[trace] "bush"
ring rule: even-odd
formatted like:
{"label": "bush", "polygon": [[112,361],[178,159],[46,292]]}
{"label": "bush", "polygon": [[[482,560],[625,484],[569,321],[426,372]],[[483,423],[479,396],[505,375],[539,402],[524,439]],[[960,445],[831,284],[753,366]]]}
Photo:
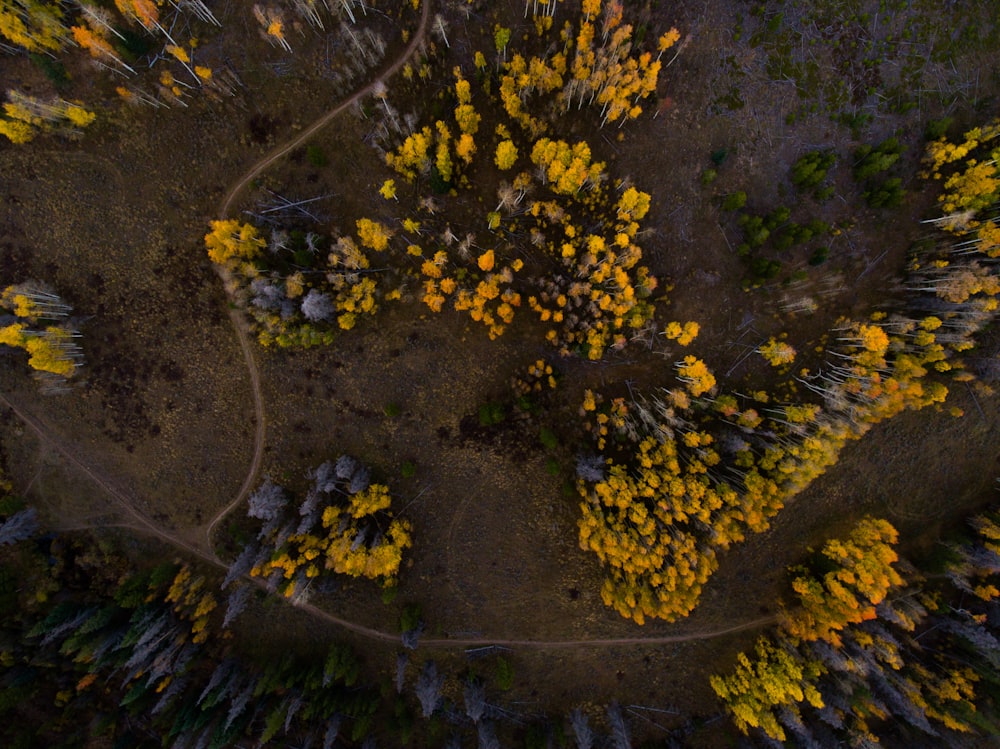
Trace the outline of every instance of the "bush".
{"label": "bush", "polygon": [[927,124],[924,135],[925,139],[929,142],[934,141],[946,136],[949,129],[954,121],[952,117],[945,117],[938,120],[932,120]]}
{"label": "bush", "polygon": [[513,669],[509,661],[505,657],[501,656],[497,658],[496,669],[496,680],[498,688],[503,691],[507,691],[511,689],[513,685]]}
{"label": "bush", "polygon": [[309,145],[306,150],[306,159],[311,166],[319,168],[328,165],[328,159],[322,148],[316,145]]}
{"label": "bush", "polygon": [[746,206],[747,198],[746,192],[741,191],[740,191],[727,195],[722,204],[722,208],[727,211],[735,211]]}
{"label": "bush", "polygon": [[875,147],[864,145],[855,152],[854,178],[859,182],[867,181],[891,168],[898,160],[904,149],[896,137],[890,137]]}
{"label": "bush", "polygon": [[502,405],[498,403],[486,403],[479,407],[478,414],[479,422],[481,426],[486,427],[492,426],[503,422],[505,418],[504,410]]}
{"label": "bush", "polygon": [[796,161],[792,168],[792,182],[801,189],[806,189],[818,187],[826,179],[828,170],[832,167],[836,160],[836,154],[831,151],[815,151],[806,154]]}
{"label": "bush", "polygon": [[716,167],[720,166],[724,163],[728,156],[728,151],[726,148],[722,148],[712,152],[711,156],[711,160]]}
{"label": "bush", "polygon": [[544,448],[552,451],[558,447],[558,439],[554,433],[549,429],[545,427],[542,427],[539,434],[539,439]]}
{"label": "bush", "polygon": [[897,177],[893,177],[885,180],[885,181],[864,192],[863,195],[869,206],[876,208],[888,208],[900,206],[905,193],[901,185],[901,179]]}
{"label": "bush", "polygon": [[422,611],[420,605],[416,603],[410,603],[405,606],[400,614],[399,625],[401,632],[410,632],[419,628],[422,622]]}
{"label": "bush", "polygon": [[33,53],[28,56],[34,64],[39,67],[51,83],[58,89],[62,89],[70,83],[70,77],[64,65],[59,61],[44,55]]}
{"label": "bush", "polygon": [[829,247],[825,246],[822,246],[815,249],[808,261],[810,266],[818,266],[822,264],[827,260],[829,253]]}

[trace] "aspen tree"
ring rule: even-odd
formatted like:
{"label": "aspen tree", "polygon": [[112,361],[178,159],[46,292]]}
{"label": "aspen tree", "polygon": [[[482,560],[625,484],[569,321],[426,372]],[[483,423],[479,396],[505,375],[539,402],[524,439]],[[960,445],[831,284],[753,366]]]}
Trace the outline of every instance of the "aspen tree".
{"label": "aspen tree", "polygon": [[266,246],[266,240],[259,236],[258,230],[252,225],[247,223],[242,223],[235,219],[212,221],[210,225],[212,231],[204,236],[209,257],[214,263],[223,264],[232,258],[251,260],[259,256],[262,248]]}
{"label": "aspen tree", "polygon": [[64,23],[64,12],[58,4],[51,4],[42,0],[0,0],[0,35],[30,52],[41,53],[49,53],[57,51],[65,45],[69,37],[69,32]]}

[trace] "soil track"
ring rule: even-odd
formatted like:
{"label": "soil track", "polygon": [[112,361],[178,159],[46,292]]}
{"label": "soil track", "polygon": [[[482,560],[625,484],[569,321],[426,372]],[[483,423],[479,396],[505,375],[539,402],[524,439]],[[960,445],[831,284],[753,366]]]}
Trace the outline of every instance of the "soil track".
{"label": "soil track", "polygon": [[[249,469],[237,495],[205,524],[190,530],[197,540],[190,540],[167,530],[135,508],[137,503],[108,478],[92,468],[46,426],[44,422],[0,392],[0,403],[8,408],[41,440],[106,492],[127,517],[126,521],[74,526],[58,529],[65,531],[115,527],[151,535],[210,564],[225,570],[229,567],[214,551],[210,538],[219,522],[244,501],[258,477],[263,457],[266,432],[266,415],[258,365],[254,357],[247,323],[238,310],[230,310],[229,315],[245,358],[250,379],[256,419],[254,452]],[[684,634],[643,637],[600,638],[567,640],[467,638],[422,638],[419,646],[434,649],[445,649],[493,645],[538,650],[597,648],[669,644],[711,639],[766,626],[775,622],[777,617],[770,615],[721,629]],[[430,17],[430,2],[425,0],[418,29],[402,54],[369,83],[328,111],[292,139],[278,146],[253,165],[228,191],[220,204],[218,215],[224,220],[236,198],[249,182],[271,165],[305,142],[363,96],[371,92],[378,82],[395,74],[416,51],[426,35]],[[399,635],[372,628],[336,616],[311,604],[303,603],[295,606],[317,618],[371,640],[386,643],[399,643]],[[263,590],[266,586],[260,579],[246,578]]]}
{"label": "soil track", "polygon": [[[430,16],[430,1],[425,0],[419,25],[411,40],[401,55],[370,82],[326,112],[294,138],[276,147],[248,169],[227,192],[220,204],[218,214],[220,220],[224,220],[229,213],[232,203],[249,182],[271,165],[304,143],[341,113],[375,88],[380,81],[395,74],[417,50],[425,38]],[[254,452],[247,475],[236,497],[211,518],[205,529],[205,543],[212,549],[212,533],[219,522],[244,501],[258,477],[263,458],[266,432],[266,416],[258,367],[251,348],[249,332],[245,319],[237,309],[229,309],[229,316],[237,335],[247,366],[251,381],[256,423]]]}
{"label": "soil track", "polygon": [[[44,442],[106,492],[133,522],[100,524],[102,528],[116,527],[149,534],[174,547],[185,551],[208,563],[225,570],[229,566],[212,552],[167,531],[135,509],[134,502],[108,479],[91,468],[60,440],[54,437],[42,422],[0,393],[0,403],[9,409]],[[588,647],[609,647],[625,645],[656,645],[710,639],[764,626],[776,622],[776,617],[771,615],[718,630],[667,636],[552,640],[471,638],[426,638],[420,640],[420,646],[435,649],[492,645],[540,650],[568,649]],[[336,616],[311,604],[306,603],[295,606],[318,618],[374,641],[397,643],[400,639],[398,635],[362,625]],[[83,530],[92,526],[75,526],[61,531]],[[265,590],[264,581],[249,579],[254,584]]]}

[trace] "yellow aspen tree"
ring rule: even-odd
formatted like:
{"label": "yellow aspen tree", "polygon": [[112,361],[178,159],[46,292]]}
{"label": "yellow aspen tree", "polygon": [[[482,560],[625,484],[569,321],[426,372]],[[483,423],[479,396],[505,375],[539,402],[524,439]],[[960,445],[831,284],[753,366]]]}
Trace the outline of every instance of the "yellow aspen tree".
{"label": "yellow aspen tree", "polygon": [[126,18],[138,21],[142,26],[148,30],[159,28],[159,14],[157,6],[153,0],[115,0],[115,4],[119,10]]}
{"label": "yellow aspen tree", "polygon": [[0,35],[15,44],[33,53],[52,53],[62,48],[70,35],[64,23],[64,12],[59,4],[46,2],[42,0],[3,0],[0,4]]}
{"label": "yellow aspen tree", "polygon": [[518,157],[518,150],[511,140],[503,140],[498,145],[496,150],[495,161],[498,168],[505,171],[514,166]]}
{"label": "yellow aspen tree", "polygon": [[74,26],[70,28],[74,41],[89,53],[91,57],[134,74],[135,70],[123,61],[106,38],[103,28],[84,26]]}
{"label": "yellow aspen tree", "polygon": [[256,228],[249,223],[242,223],[235,219],[211,221],[211,232],[205,235],[206,248],[210,259],[215,263],[222,264],[232,258],[251,260],[259,256],[266,243],[264,239],[260,237]]}
{"label": "yellow aspen tree", "polygon": [[834,568],[820,577],[803,568],[793,580],[792,586],[798,597],[797,606],[784,614],[783,627],[793,637],[807,641],[822,640],[840,646],[840,633],[846,626],[875,618],[875,608],[893,588],[902,585],[904,581],[893,566],[899,559],[894,547],[899,535],[888,521],[867,517],[859,522],[845,540],[833,539],[824,544],[821,554]]}
{"label": "yellow aspen tree", "polygon": [[778,367],[793,363],[796,355],[795,349],[791,345],[772,337],[766,343],[758,347],[757,351],[771,366]]}
{"label": "yellow aspen tree", "polygon": [[818,661],[806,659],[762,636],[757,642],[753,659],[742,653],[738,654],[736,671],[727,676],[712,676],[709,681],[713,689],[726,706],[738,728],[744,733],[749,733],[749,728],[759,728],[775,741],[785,741],[786,734],[776,715],[778,709],[805,702],[816,708],[822,708],[824,703],[814,683],[825,670]]}
{"label": "yellow aspen tree", "polygon": [[361,218],[356,221],[356,225],[359,237],[362,245],[376,251],[381,252],[387,249],[389,240],[393,233],[384,225],[379,222],[366,218]]}

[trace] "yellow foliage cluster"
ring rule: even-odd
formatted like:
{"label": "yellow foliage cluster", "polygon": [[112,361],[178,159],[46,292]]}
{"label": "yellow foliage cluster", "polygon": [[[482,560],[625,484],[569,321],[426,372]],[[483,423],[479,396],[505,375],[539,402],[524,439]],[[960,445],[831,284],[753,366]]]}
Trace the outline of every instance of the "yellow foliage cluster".
{"label": "yellow foliage cluster", "polygon": [[[770,506],[778,494],[777,485],[751,470],[744,480],[746,491],[742,497],[729,484],[712,479],[710,472],[722,460],[713,445],[713,438],[705,432],[686,432],[681,439],[645,437],[637,446],[633,471],[611,461],[605,478],[590,487],[581,481],[578,488],[585,499],[579,524],[581,548],[595,552],[609,570],[601,593],[605,603],[641,625],[649,617],[673,620],[687,615],[696,605],[702,587],[717,567],[715,548],[724,548],[743,539],[743,527],[748,524],[757,525],[776,511]],[[592,393],[585,398],[584,409],[590,411],[597,407]],[[606,423],[612,417],[599,413],[598,424]]]}
{"label": "yellow foliage cluster", "polygon": [[678,379],[685,383],[692,396],[697,397],[708,393],[716,387],[716,379],[703,360],[690,355],[685,357],[683,361],[677,363]]}
{"label": "yellow foliage cluster", "polygon": [[[570,76],[561,94],[567,110],[575,101],[579,107],[585,102],[602,106],[603,121],[623,122],[638,117],[643,110],[637,103],[656,91],[661,62],[648,51],[637,56],[631,56],[633,32],[631,25],[620,25],[621,4],[609,3],[604,8],[602,43],[595,47],[595,25],[589,20],[592,13],[582,22],[575,38],[575,51],[570,66]],[[680,38],[675,28],[659,37],[658,46],[660,55]],[[567,30],[565,37],[571,36]]]}
{"label": "yellow foliage cluster", "polygon": [[[478,131],[481,116],[477,113],[471,102],[471,87],[468,81],[463,78],[459,67],[455,67],[454,74],[456,79],[455,92],[458,103],[454,111],[454,117],[462,136],[468,136],[467,147],[470,153],[475,150],[473,138]],[[468,164],[468,159],[463,158]]]}
{"label": "yellow foliage cluster", "polygon": [[499,169],[504,171],[509,169],[514,166],[518,157],[518,150],[511,140],[503,140],[497,145],[495,156],[495,164]]}
{"label": "yellow foliage cluster", "polygon": [[[357,220],[358,240],[349,235],[337,238],[327,256],[326,273],[307,273],[297,269],[283,277],[258,267],[263,264],[262,249],[267,243],[254,226],[233,220],[212,222],[213,231],[205,237],[210,257],[216,262],[228,262],[232,257],[257,261],[228,264],[234,279],[253,295],[254,283],[281,289],[283,300],[296,302],[294,306],[250,303],[246,309],[259,326],[258,339],[263,346],[308,347],[331,344],[335,336],[327,324],[334,323],[340,330],[350,330],[356,325],[360,316],[377,314],[380,299],[399,299],[399,290],[382,295],[366,251],[385,252],[394,233],[383,224],[367,217]],[[318,294],[326,310],[310,317],[302,315],[310,295]],[[312,254],[326,242],[313,233],[309,239]],[[406,223],[407,230],[419,230],[419,223]],[[284,243],[288,241],[288,233],[284,232]]]}
{"label": "yellow foliage cluster", "polygon": [[945,214],[951,214],[951,220],[942,222],[943,228],[962,234],[972,232],[977,234],[984,253],[993,258],[999,255],[998,241],[1000,234],[995,219],[978,219],[975,214],[994,204],[1000,196],[1000,175],[997,170],[997,162],[1000,157],[1000,147],[990,147],[1000,134],[1000,119],[985,126],[975,128],[965,133],[961,142],[953,143],[944,137],[928,145],[925,160],[928,168],[926,175],[943,181],[944,192],[938,198]]}
{"label": "yellow foliage cluster", "polygon": [[771,366],[778,367],[790,364],[794,362],[796,355],[795,349],[789,344],[772,337],[758,348],[758,352]]}
{"label": "yellow foliage cluster", "polygon": [[115,4],[124,16],[128,19],[138,21],[142,26],[148,30],[155,28],[158,24],[159,16],[157,5],[153,0],[115,0]]}
{"label": "yellow foliage cluster", "polygon": [[971,523],[977,534],[976,545],[980,545],[988,552],[981,557],[975,554],[969,554],[967,546],[958,549],[957,559],[949,565],[949,576],[958,583],[962,590],[966,591],[985,601],[992,601],[1000,597],[1000,581],[997,577],[996,568],[988,561],[991,555],[1000,555],[1000,516],[995,512],[986,512],[973,518]]}
{"label": "yellow foliage cluster", "polygon": [[184,565],[176,575],[165,597],[166,603],[172,603],[175,613],[181,618],[191,623],[192,642],[197,643],[204,642],[208,636],[207,626],[210,614],[218,604],[213,594],[205,589],[205,579],[201,576],[193,577],[189,566]]}
{"label": "yellow foliage cluster", "polygon": [[743,653],[738,654],[736,671],[727,677],[710,676],[710,683],[714,691],[726,704],[738,728],[746,734],[751,728],[759,728],[776,741],[786,740],[785,730],[775,715],[775,709],[804,701],[817,708],[823,708],[822,697],[814,684],[824,670],[819,661],[801,658],[765,637],[760,637],[755,646],[756,657],[753,661]]}
{"label": "yellow foliage cluster", "polygon": [[822,640],[841,647],[840,633],[845,627],[876,618],[876,605],[883,601],[890,590],[903,584],[903,580],[893,565],[899,560],[895,548],[899,533],[887,521],[868,517],[859,522],[845,540],[833,539],[826,543],[821,552],[833,568],[820,576],[801,567],[791,583],[797,597],[795,606],[784,613],[783,626],[790,637],[805,641]]}
{"label": "yellow foliage cluster", "polygon": [[546,130],[546,121],[532,115],[523,105],[534,93],[547,94],[562,86],[566,63],[564,55],[558,53],[548,62],[535,56],[528,60],[519,54],[513,56],[500,78],[499,95],[506,114],[521,126],[532,138],[536,138]]}
{"label": "yellow foliage cluster", "polygon": [[428,125],[423,128],[409,135],[394,153],[387,153],[386,158],[387,164],[408,180],[411,181],[419,175],[427,173],[430,169],[431,163],[428,153],[433,143],[434,135],[432,130]]}
{"label": "yellow foliage cluster", "polygon": [[0,36],[32,53],[50,53],[61,49],[66,42],[68,34],[64,22],[64,9],[57,3],[50,3],[43,0],[22,0],[18,2],[0,2]]}
{"label": "yellow foliage cluster", "polygon": [[588,143],[581,141],[571,146],[566,141],[542,138],[534,143],[531,154],[531,160],[539,169],[550,189],[557,194],[568,195],[576,194],[586,186],[599,184],[605,166],[603,162],[591,163],[591,153]]}
{"label": "yellow foliage cluster", "polygon": [[508,266],[498,273],[489,273],[472,289],[459,289],[454,301],[454,308],[458,311],[467,311],[473,321],[480,322],[487,328],[491,341],[504,333],[506,326],[513,322],[515,310],[521,303],[521,296],[511,286],[513,279],[513,266]]}
{"label": "yellow foliage cluster", "polygon": [[[796,606],[785,612],[775,639],[760,638],[754,658],[739,653],[735,670],[726,677],[712,676],[710,682],[743,733],[757,727],[774,740],[786,740],[785,730],[802,721],[801,707],[823,708],[829,692],[831,705],[822,720],[846,733],[852,744],[862,738],[877,744],[869,720],[901,719],[937,737],[930,719],[958,733],[972,730],[970,716],[976,711],[974,684],[979,678],[963,657],[957,658],[947,652],[947,645],[935,643],[934,650],[924,650],[907,637],[920,625],[923,634],[951,629],[953,613],[944,610],[929,621],[923,621],[927,613],[921,605],[897,606],[892,600],[911,601],[922,598],[919,589],[902,590],[903,581],[894,567],[896,530],[886,521],[866,517],[856,525],[846,540],[832,539],[823,546],[816,572],[793,567]],[[891,682],[896,693],[891,717],[882,698],[881,685]],[[852,694],[849,710],[842,701],[843,694]],[[823,648],[812,644],[818,640],[831,645]]]}
{"label": "yellow foliage cluster", "polygon": [[[761,532],[790,496],[802,489],[835,462],[846,441],[861,437],[871,425],[902,411],[942,402],[948,390],[941,384],[927,379],[925,364],[943,360],[943,348],[934,339],[935,321],[923,321],[919,336],[891,335],[878,323],[853,323],[843,328],[844,362],[831,372],[825,392],[833,407],[828,415],[812,404],[772,406],[763,415],[754,407],[740,409],[736,396],[722,395],[700,403],[699,410],[709,403],[714,414],[746,433],[763,428],[778,437],[753,447],[748,443],[734,446],[727,470],[736,483],[722,482],[711,469],[721,461],[708,434],[692,430],[697,419],[711,420],[711,414],[695,411],[689,400],[712,394],[716,380],[704,362],[690,355],[678,364],[678,375],[688,392],[669,391],[669,400],[644,418],[619,418],[617,436],[637,441],[623,465],[611,461],[608,478],[589,489],[582,482],[580,487],[586,498],[580,536],[584,547],[595,551],[611,569],[605,599],[625,616],[684,616],[695,604],[702,585],[714,569],[714,549],[742,539],[746,530]],[[699,517],[699,523],[685,527],[692,513],[685,511],[680,519],[662,513],[674,507],[667,499],[689,487],[692,468],[701,487],[693,489],[693,497],[708,498],[708,516]],[[655,516],[661,527],[669,527],[675,549],[668,556],[651,540],[634,536],[642,528],[636,518]],[[651,571],[674,556],[686,560],[685,574],[670,579],[661,599],[656,597],[663,580]],[[598,414],[598,428],[593,430],[599,451],[604,447],[611,416],[597,411],[598,401],[592,393],[585,396],[584,411]],[[695,457],[678,461],[676,452],[694,450]],[[609,496],[618,515],[606,510]],[[648,556],[646,569],[634,560]],[[625,523],[620,515],[635,512]],[[655,436],[642,438],[643,430]],[[766,394],[755,397],[766,403]]]}
{"label": "yellow foliage cluster", "polygon": [[206,248],[210,259],[217,264],[224,264],[232,258],[243,260],[252,260],[259,256],[262,248],[267,244],[254,226],[248,223],[242,223],[236,219],[211,221],[211,231],[205,237]]}
{"label": "yellow foliage cluster", "polygon": [[6,288],[0,296],[0,305],[14,313],[22,321],[0,327],[0,344],[22,349],[29,354],[28,363],[33,370],[70,377],[75,373],[77,364],[75,359],[81,352],[73,340],[73,334],[68,328],[55,325],[37,325],[48,317],[50,322],[54,319],[33,299],[25,293],[22,286],[14,285]]}
{"label": "yellow foliage cluster", "polygon": [[372,484],[365,489],[350,496],[346,505],[329,505],[322,513],[322,527],[326,532],[325,536],[308,533],[292,534],[281,547],[276,549],[269,560],[252,568],[250,575],[267,578],[280,571],[279,590],[288,598],[297,592],[296,579],[301,571],[306,579],[318,578],[325,569],[347,575],[381,581],[386,587],[392,584],[400,568],[403,551],[411,546],[411,526],[406,520],[393,519],[390,512],[391,498],[387,485]]}
{"label": "yellow foliage cluster", "polygon": [[96,115],[78,104],[56,98],[46,101],[26,95],[14,90],[8,90],[7,95],[8,101],[3,104],[3,116],[0,120],[0,132],[17,145],[32,140],[37,132],[54,132],[65,135],[77,134],[80,128],[87,127],[96,119]]}
{"label": "yellow foliage cluster", "polygon": [[442,119],[435,122],[434,130],[429,126],[411,134],[395,151],[386,154],[386,163],[410,182],[418,176],[429,174],[433,165],[443,183],[450,185],[458,176],[452,154],[457,155],[463,164],[470,164],[476,149],[474,137],[480,118],[471,104],[460,104],[455,111],[455,118],[460,130],[459,138],[454,138],[448,125]]}
{"label": "yellow foliage cluster", "polygon": [[690,321],[683,324],[673,321],[667,324],[663,332],[664,336],[670,340],[676,340],[679,345],[683,346],[687,346],[696,338],[700,331],[700,325],[696,322]]}
{"label": "yellow foliage cluster", "polygon": [[523,266],[523,262],[517,258],[494,273],[497,260],[495,250],[488,249],[476,258],[476,267],[485,274],[474,286],[459,283],[458,278],[468,278],[464,269],[454,276],[445,274],[450,262],[447,250],[438,250],[432,258],[423,260],[421,271],[426,278],[423,283],[424,292],[422,300],[433,312],[440,312],[450,296],[454,310],[468,312],[472,320],[486,325],[491,340],[500,336],[513,321],[516,308],[521,305],[521,296],[513,287],[515,275]]}
{"label": "yellow foliage cluster", "polygon": [[602,395],[587,388],[584,394],[584,399],[580,409],[580,415],[585,416],[589,413],[594,413],[593,421],[588,420],[584,422],[584,430],[593,436],[598,450],[602,450],[606,447],[608,438],[613,435],[621,434],[626,430],[629,418],[629,410],[623,398],[616,398],[606,405]]}
{"label": "yellow foliage cluster", "polygon": [[[658,283],[645,266],[639,266],[643,251],[631,241],[638,229],[638,222],[613,224],[614,240],[609,241],[598,234],[585,234],[576,227],[569,212],[557,201],[534,201],[527,214],[536,220],[532,234],[541,238],[541,243],[569,272],[542,280],[540,292],[528,298],[528,305],[543,321],[561,324],[547,332],[547,339],[568,353],[570,347],[580,347],[590,359],[600,359],[609,344],[619,348],[627,344],[626,331],[641,328],[652,317],[653,309],[648,299]],[[587,207],[603,207],[604,191],[595,187],[588,194]],[[545,240],[556,231],[562,231],[562,241]],[[577,149],[582,157],[583,149]]]}
{"label": "yellow foliage cluster", "polygon": [[361,218],[356,221],[358,235],[362,245],[378,252],[382,252],[386,250],[392,233],[388,228],[379,222],[366,218]]}
{"label": "yellow foliage cluster", "polygon": [[546,389],[555,389],[557,385],[556,374],[552,366],[540,358],[527,366],[527,373],[525,377],[515,376],[512,380],[512,389],[516,396],[526,396],[532,393],[539,393]]}

